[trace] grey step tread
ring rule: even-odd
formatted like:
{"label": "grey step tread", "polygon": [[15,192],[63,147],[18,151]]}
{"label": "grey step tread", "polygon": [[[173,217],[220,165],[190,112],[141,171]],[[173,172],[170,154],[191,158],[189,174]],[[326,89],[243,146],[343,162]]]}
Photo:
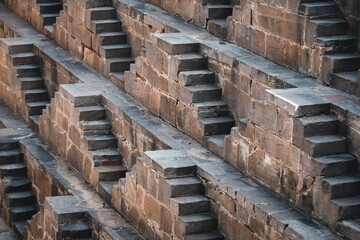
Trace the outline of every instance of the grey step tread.
{"label": "grey step tread", "polygon": [[229,105],[224,101],[220,100],[216,100],[218,101],[210,101],[206,102],[194,103],[193,104],[195,107],[201,109],[199,108],[203,108],[219,106],[221,107],[222,106],[224,107]]}
{"label": "grey step tread", "polygon": [[24,90],[22,91],[26,94],[43,93],[47,93],[49,91],[46,89],[26,89],[28,90]]}
{"label": "grey step tread", "polygon": [[9,55],[13,58],[25,58],[30,57],[34,57],[37,55],[33,52],[26,52],[22,53],[18,53]]}
{"label": "grey step tread", "polygon": [[223,123],[234,122],[234,119],[228,116],[224,116],[226,117],[219,117],[207,118],[203,118],[199,119],[200,122],[206,125],[207,124],[212,124]]}
{"label": "grey step tread", "polygon": [[227,137],[227,134],[218,134],[220,135],[216,135],[206,136],[206,140],[213,143],[214,144],[220,148],[223,148],[224,146],[224,139],[226,135]]}
{"label": "grey step tread", "polygon": [[95,167],[95,168],[97,172],[105,173],[110,172],[108,173],[112,172],[127,171],[127,168],[125,166],[121,165],[115,165],[113,166],[101,166]]}
{"label": "grey step tread", "polygon": [[339,120],[335,117],[330,115],[321,115],[319,116],[305,117],[300,119],[301,121],[304,125],[310,124],[314,124],[328,122],[332,122],[337,121]]}
{"label": "grey step tread", "polygon": [[8,157],[21,155],[23,153],[20,150],[16,149],[12,149],[8,150],[4,150],[0,151],[0,158],[3,157]]}
{"label": "grey step tread", "polygon": [[[201,59],[205,59],[205,57],[203,55],[194,53],[189,53],[191,54],[184,54],[173,56],[177,59],[182,60],[186,60]],[[182,70],[181,72],[183,72]]]}
{"label": "grey step tread", "polygon": [[186,235],[186,240],[223,240],[224,238],[224,237],[220,232],[216,231],[211,231],[209,232],[201,233]]}
{"label": "grey step tread", "polygon": [[50,2],[46,3],[36,3],[40,6],[54,6],[61,5],[62,7],[62,3],[58,2]]}
{"label": "grey step tread", "polygon": [[166,182],[172,186],[184,186],[196,184],[201,184],[202,186],[202,181],[200,179],[193,177],[184,177],[186,178],[169,179],[166,180]]}
{"label": "grey step tread", "polygon": [[218,221],[216,216],[209,212],[205,212],[207,213],[200,213],[192,214],[181,216],[179,216],[180,221],[182,221],[185,225],[185,234],[204,233],[202,232],[212,231],[217,229]]}
{"label": "grey step tread", "polygon": [[346,207],[353,206],[359,206],[360,208],[360,195],[357,195],[355,196],[343,198],[334,199],[330,200],[338,206]]}
{"label": "grey step tread", "polygon": [[21,192],[17,192],[7,193],[7,198],[12,199],[20,199],[32,197],[36,197],[35,196],[32,191],[23,191]]}
{"label": "grey step tread", "polygon": [[338,232],[346,237],[350,239],[360,239],[360,220],[359,218],[357,219],[344,220],[338,223]]}
{"label": "grey step tread", "polygon": [[308,7],[318,7],[333,6],[339,6],[335,3],[330,1],[320,1],[318,2],[314,2],[302,3],[300,4]]}
{"label": "grey step tread", "polygon": [[45,14],[41,14],[41,16],[45,18],[48,18],[55,17],[53,18],[58,17],[61,15],[58,13],[47,13]]}
{"label": "grey step tread", "polygon": [[118,20],[116,19],[107,19],[105,20],[93,20],[91,21],[96,24],[100,24],[115,23],[120,23],[118,24],[122,23]]}
{"label": "grey step tread", "polygon": [[346,140],[346,137],[345,137],[341,135],[322,135],[320,136],[316,136],[306,137],[305,139],[310,142],[313,143],[317,144],[320,143],[327,143],[331,142],[342,141]]}
{"label": "grey step tread", "polygon": [[344,175],[340,176],[336,176],[332,177],[324,178],[322,180],[330,184],[331,185],[343,184],[350,183],[360,183],[360,176],[356,175]]}
{"label": "grey step tread", "polygon": [[26,177],[21,177],[23,178],[12,179],[7,186],[7,193],[14,192],[16,192],[20,190],[29,190],[31,187],[31,180]]}
{"label": "grey step tread", "polygon": [[34,107],[47,106],[45,105],[50,104],[50,101],[37,101],[35,102],[27,102],[26,104],[30,107]]}
{"label": "grey step tread", "polygon": [[26,64],[24,65],[18,65],[14,67],[18,70],[36,69],[38,69],[41,67],[37,64]]}
{"label": "grey step tread", "polygon": [[90,141],[94,141],[111,140],[115,140],[118,138],[115,135],[111,134],[105,134],[101,135],[86,135],[85,138]]}
{"label": "grey step tread", "polygon": [[111,123],[109,121],[105,120],[95,120],[93,121],[80,121],[81,127],[85,129],[94,130],[94,128],[98,130],[99,129],[110,129],[111,127]]}
{"label": "grey step tread", "polygon": [[357,157],[354,156],[349,154],[340,154],[338,155],[333,155],[325,156],[314,158],[314,160],[320,163],[325,164],[339,163],[351,161],[357,161]]}
{"label": "grey step tread", "polygon": [[30,115],[30,119],[36,124],[39,125],[40,117],[40,115],[33,115],[31,117]]}
{"label": "grey step tread", "polygon": [[171,198],[170,203],[170,208],[178,215],[185,215],[199,213],[204,212],[208,212],[210,208],[210,202],[208,198],[207,198],[203,195],[195,195],[193,196],[177,197]]}
{"label": "grey step tread", "polygon": [[91,229],[88,223],[82,221],[78,221],[80,222],[77,222],[69,224],[60,225],[59,227],[61,230],[62,231],[71,231],[82,230],[86,230]]}
{"label": "grey step tread", "polygon": [[110,58],[106,60],[106,61],[110,63],[119,62],[134,62],[135,60],[134,58],[130,57],[125,57],[121,58]]}
{"label": "grey step tread", "polygon": [[97,105],[95,106],[89,106],[77,107],[77,109],[81,112],[97,111],[102,111],[107,109],[102,105]]}
{"label": "grey step tread", "polygon": [[325,25],[341,23],[347,23],[347,21],[343,19],[337,18],[330,18],[326,19],[314,19],[308,20],[315,23],[319,25]]}
{"label": "grey step tread", "polygon": [[355,41],[355,43],[357,39],[355,36],[349,35],[336,35],[334,36],[325,36],[317,37],[316,40],[317,43],[322,45],[325,46],[330,46],[340,42],[351,42]]}
{"label": "grey step tread", "polygon": [[127,35],[123,32],[106,32],[98,34],[100,37],[106,37],[119,36],[123,36]]}
{"label": "grey step tread", "polygon": [[26,206],[21,206],[13,207],[11,208],[11,212],[15,213],[30,212],[34,211],[36,210],[36,206],[32,205],[28,205]]}
{"label": "grey step tread", "polygon": [[187,86],[186,88],[190,91],[194,92],[198,91],[215,90],[220,90],[218,89],[222,90],[223,89],[219,86],[215,84],[205,84],[203,85]]}
{"label": "grey step tread", "polygon": [[9,170],[22,169],[27,167],[22,163],[16,163],[12,164],[0,165],[0,170]]}
{"label": "grey step tread", "polygon": [[337,77],[345,80],[348,81],[355,83],[359,82],[358,81],[358,72],[356,71],[351,71],[349,72],[343,72],[337,73],[333,73],[333,75]]}
{"label": "grey step tread", "polygon": [[104,150],[90,151],[90,154],[96,159],[100,158],[113,157],[121,157],[121,153],[117,150],[113,149],[106,149]]}
{"label": "grey step tread", "polygon": [[93,8],[87,9],[93,11],[97,11],[112,10],[117,10],[113,7],[95,7]]}
{"label": "grey step tread", "polygon": [[32,77],[23,77],[19,78],[19,80],[27,82],[39,81],[43,81],[44,79],[40,76],[34,76]]}
{"label": "grey step tread", "polygon": [[212,19],[208,21],[211,22],[212,22],[217,25],[223,28],[226,28],[226,19]]}
{"label": "grey step tread", "polygon": [[360,60],[360,53],[354,52],[350,53],[343,53],[331,54],[327,54],[326,57],[333,60],[337,60],[348,59],[359,58]]}
{"label": "grey step tread", "polygon": [[[14,228],[15,233],[19,236],[18,237],[22,238],[24,237],[24,233],[25,229],[27,226],[27,221],[22,221],[18,220],[13,223],[15,230]],[[20,237],[19,235],[20,233]]]}
{"label": "grey step tread", "polygon": [[116,45],[104,45],[100,47],[104,49],[107,50],[117,49],[132,48],[127,44],[118,44]]}
{"label": "grey step tread", "polygon": [[202,220],[217,219],[216,216],[209,212],[205,212],[207,213],[200,213],[192,214],[181,216],[179,217],[185,222],[197,222]]}

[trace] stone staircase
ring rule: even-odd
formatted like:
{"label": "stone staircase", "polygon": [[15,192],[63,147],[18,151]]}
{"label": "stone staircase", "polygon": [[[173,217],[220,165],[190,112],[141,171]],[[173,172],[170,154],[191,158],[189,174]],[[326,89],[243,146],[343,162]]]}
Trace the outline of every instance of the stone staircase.
{"label": "stone staircase", "polygon": [[356,51],[357,47],[356,45],[357,41],[356,37],[347,34],[348,27],[348,23],[346,20],[339,18],[340,12],[338,4],[332,1],[316,1],[312,0],[301,3],[299,9],[299,13],[308,17],[306,40],[310,46],[315,45],[324,49],[322,53],[324,55],[322,68],[321,79],[326,83],[338,89],[342,90],[351,94],[356,95],[358,86],[358,71],[360,68],[360,54]]}
{"label": "stone staircase", "polygon": [[25,112],[27,121],[30,126],[37,132],[39,131],[39,118],[42,113],[42,110],[45,109],[47,104],[50,104],[49,94],[47,89],[46,89],[44,80],[41,75],[41,71],[40,67],[37,63],[37,57],[33,51],[21,51],[10,55],[11,63],[15,69],[17,77],[20,83],[22,98],[25,102]]}
{"label": "stone staircase", "polygon": [[120,178],[125,176],[127,169],[122,163],[122,157],[119,151],[118,152],[117,138],[111,131],[111,123],[106,118],[106,108],[102,105],[98,105],[94,106],[76,107],[79,112],[80,126],[83,131],[83,135],[87,146],[87,150],[91,156],[93,164],[93,171],[92,173],[93,181],[98,184],[99,192],[104,191],[107,193],[106,200],[111,200],[111,191],[112,187]]}
{"label": "stone staircase", "polygon": [[[169,217],[168,221],[173,222],[172,226],[167,227],[167,233],[177,239],[198,240],[196,239],[209,240],[223,240],[224,236],[218,231],[218,220],[216,216],[210,212],[210,200],[204,196],[204,188],[203,183],[196,175],[196,164],[184,152],[175,150],[162,150],[158,151],[146,152],[143,158],[138,158],[136,166],[132,168],[131,172],[127,173],[127,177],[123,178],[119,181],[120,185],[124,186],[131,183],[127,183],[128,179],[131,182],[129,177],[134,176],[138,184],[148,192],[155,195],[165,206],[164,207],[170,210],[172,214]],[[150,186],[153,181],[158,182],[157,186]]]}
{"label": "stone staircase", "polygon": [[59,238],[57,239],[82,239],[80,240],[92,239],[92,229],[89,224],[85,221],[81,220],[81,221],[74,222],[63,224],[59,226],[59,234],[58,232]]}
{"label": "stone staircase", "polygon": [[227,33],[226,21],[227,17],[231,16],[232,15],[233,7],[230,1],[231,0],[201,0],[201,4],[205,5],[203,7],[204,14],[207,22],[206,27],[207,30],[212,34],[222,39],[226,39]]}
{"label": "stone staircase", "polygon": [[199,135],[196,139],[203,141],[217,154],[221,154],[224,137],[229,134],[235,123],[234,119],[229,116],[228,105],[226,102],[222,101],[222,88],[215,83],[215,74],[211,71],[208,70],[208,62],[207,58],[197,53],[191,54],[183,54],[175,56],[176,60],[178,63],[178,80],[181,86],[179,89],[179,100],[187,104],[191,104],[191,108],[195,113],[198,120]]}
{"label": "stone staircase", "polygon": [[[298,137],[294,143],[313,157],[312,164],[312,169],[317,176],[321,176],[318,189],[319,194],[318,201],[319,215],[321,219],[335,229],[339,228],[340,233],[346,236],[348,231],[343,229],[350,228],[348,222],[355,223],[357,230],[352,229],[360,234],[360,230],[359,220],[345,220],[348,219],[360,218],[360,177],[358,169],[358,161],[357,157],[348,153],[348,139],[343,135],[346,135],[346,127],[335,117],[328,115],[322,115],[318,116],[308,117],[297,119],[297,127],[295,132]],[[352,240],[357,238],[348,237]],[[345,223],[347,227],[343,227]]]}
{"label": "stone staircase", "polygon": [[36,0],[37,6],[37,10],[40,14],[39,19],[39,23],[44,30],[44,32],[48,37],[52,38],[54,30],[54,26],[53,26],[56,22],[56,18],[60,16],[60,12],[63,8],[62,2],[58,0]]}
{"label": "stone staircase", "polygon": [[93,8],[87,9],[87,14],[88,18],[86,21],[87,26],[91,31],[95,33],[95,50],[106,62],[104,72],[106,76],[109,76],[123,82],[123,72],[130,69],[130,64],[136,61],[131,56],[131,47],[127,43],[126,34],[121,31],[121,22],[117,18],[116,9],[113,7],[97,7]]}
{"label": "stone staircase", "polygon": [[31,219],[32,215],[36,214],[38,210],[36,198],[32,191],[32,185],[27,176],[27,168],[24,162],[23,155],[19,148],[18,142],[7,141],[9,142],[0,142],[0,167],[2,202],[2,214],[7,223],[11,226],[19,238],[23,239],[25,230],[27,226],[27,221]]}

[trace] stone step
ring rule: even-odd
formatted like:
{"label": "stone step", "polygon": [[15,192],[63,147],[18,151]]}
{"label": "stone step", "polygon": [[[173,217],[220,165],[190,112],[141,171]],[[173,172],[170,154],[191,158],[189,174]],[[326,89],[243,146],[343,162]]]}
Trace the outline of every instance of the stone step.
{"label": "stone step", "polygon": [[30,205],[28,206],[24,206],[14,207],[10,209],[10,214],[12,221],[27,220],[31,219],[32,215],[36,214],[37,210],[36,206]]}
{"label": "stone step", "polygon": [[130,57],[131,58],[114,58],[108,59],[106,60],[108,65],[109,71],[112,72],[123,72],[130,69],[130,64],[134,63],[135,61],[135,59]]}
{"label": "stone step", "polygon": [[98,34],[108,32],[121,32],[121,23],[119,20],[115,19],[111,19],[107,20],[96,20],[91,22],[90,26],[90,30],[95,33]]}
{"label": "stone step", "polygon": [[349,239],[360,239],[360,219],[355,219],[351,220],[344,220],[338,223],[338,232],[342,235]]}
{"label": "stone step", "polygon": [[197,2],[204,4],[202,5],[211,4],[230,4],[230,1],[228,0],[200,0]]}
{"label": "stone step", "polygon": [[329,115],[318,115],[320,116],[315,116],[299,118],[296,119],[295,133],[300,137],[306,138],[307,137],[325,135],[329,135],[338,133],[338,126],[339,121],[336,117]]}
{"label": "stone step", "polygon": [[324,65],[325,67],[329,67],[329,69],[331,73],[335,73],[351,71],[357,71],[360,67],[360,53],[353,52],[353,53],[330,54],[324,56]]}
{"label": "stone step", "polygon": [[66,224],[59,226],[59,230],[61,238],[62,239],[81,239],[90,238],[92,235],[92,230],[90,226],[87,222],[81,221],[77,221],[79,222],[75,222],[67,224]]}
{"label": "stone step", "polygon": [[21,89],[23,90],[36,89],[43,88],[45,87],[44,83],[44,79],[40,76],[35,76],[33,77],[29,77],[19,78],[19,79],[21,82]]}
{"label": "stone step", "polygon": [[97,8],[93,8],[87,9],[88,20],[92,21],[97,20],[102,20],[117,19],[116,10],[114,7],[95,7]]}
{"label": "stone step", "polygon": [[100,130],[111,130],[111,123],[109,121],[105,120],[98,120],[94,121],[82,121],[80,122],[80,126],[83,131]]}
{"label": "stone step", "polygon": [[117,44],[125,44],[127,41],[127,37],[125,33],[121,32],[105,32],[107,33],[102,33],[98,35],[99,39],[100,46],[114,45]]}
{"label": "stone step", "polygon": [[331,86],[332,86],[337,89],[341,90],[348,93],[352,95],[356,95],[357,94],[358,80],[358,72],[356,71],[353,71],[349,72],[344,72],[331,74]]}
{"label": "stone step", "polygon": [[34,194],[30,191],[24,191],[22,192],[15,192],[6,194],[4,199],[7,206],[12,207],[10,208],[14,207],[27,205],[36,204],[36,198]]}
{"label": "stone step", "polygon": [[164,190],[167,195],[168,193],[168,198],[182,197],[203,194],[204,190],[202,182],[200,179],[193,177],[188,177],[184,178],[170,179],[165,180],[166,185]]}
{"label": "stone step", "polygon": [[170,150],[166,150],[162,151],[150,152],[145,152],[144,157],[144,161],[151,165],[155,172],[159,173],[162,178],[169,179],[181,178],[194,176],[196,172],[196,165],[191,159],[191,158],[182,151]]}
{"label": "stone step", "polygon": [[125,88],[124,86],[124,82],[125,76],[124,78],[125,73],[124,75],[125,72],[112,72],[110,75],[110,81],[120,89],[124,89]]}
{"label": "stone step", "polygon": [[17,221],[13,223],[13,228],[14,232],[20,239],[24,239],[25,228],[27,228],[27,221]]}
{"label": "stone step", "polygon": [[33,52],[27,52],[25,53],[19,53],[10,55],[11,63],[11,64],[15,66],[22,65],[26,65],[30,64],[35,63],[37,59],[35,53]]}
{"label": "stone step", "polygon": [[51,39],[53,39],[54,29],[54,25],[46,25],[46,27],[45,25],[43,29],[45,36],[46,36]]}
{"label": "stone step", "polygon": [[170,199],[170,208],[176,215],[181,216],[191,214],[207,212],[210,210],[210,203],[209,199],[202,195],[194,195],[196,196],[179,197]]}
{"label": "stone step", "polygon": [[199,54],[183,54],[181,55],[175,55],[174,58],[175,62],[176,60],[176,64],[178,72],[187,71],[204,70],[208,69],[208,63],[207,58]]}
{"label": "stone step", "polygon": [[49,100],[49,95],[47,89],[30,89],[28,90],[23,90],[24,98],[26,103],[32,102],[39,101]]}
{"label": "stone step", "polygon": [[43,19],[43,26],[50,25],[54,25],[52,24],[56,23],[56,18],[60,16],[59,12],[55,13],[53,13],[43,14],[41,15]]}
{"label": "stone step", "polygon": [[319,176],[331,177],[335,176],[344,175],[348,175],[353,174],[357,172],[358,162],[358,161],[357,157],[349,154],[344,154],[340,155],[332,155],[315,158],[313,160],[313,171]]}
{"label": "stone step", "polygon": [[207,28],[208,32],[222,39],[226,39],[227,35],[227,30],[226,19],[211,19],[213,20],[209,20],[208,23]]}
{"label": "stone step", "polygon": [[62,3],[58,2],[48,2],[44,3],[38,3],[37,6],[37,10],[42,14],[59,13],[62,9]]}
{"label": "stone step", "polygon": [[106,58],[112,58],[127,57],[131,57],[131,48],[129,45],[125,44],[120,44],[118,45],[110,45],[102,46],[101,45],[99,54],[103,57]]}
{"label": "stone step", "polygon": [[101,197],[110,205],[111,205],[112,197],[112,191],[114,186],[118,184],[119,180],[114,180],[116,181],[99,181],[98,184],[98,192]]}
{"label": "stone step", "polygon": [[339,12],[339,6],[335,2],[329,1],[321,1],[317,2],[301,3],[299,7],[299,13],[306,16],[313,17],[335,16],[337,16]]}
{"label": "stone step", "polygon": [[96,179],[98,179],[98,181],[112,181],[117,180],[121,178],[125,177],[126,171],[127,173],[127,169],[125,166],[121,165],[117,165],[115,166],[103,166],[95,167],[94,170],[96,174]]}
{"label": "stone step", "polygon": [[351,52],[356,50],[356,46],[357,38],[353,36],[349,35],[337,35],[333,36],[328,36],[318,37],[315,39],[315,43],[320,46],[325,47],[325,52],[330,54],[330,53]]}
{"label": "stone step", "polygon": [[193,71],[184,71],[179,73],[178,75],[178,79],[179,83],[185,86],[191,86],[205,84],[213,84],[215,79],[215,75],[212,71],[206,70],[197,70]]}
{"label": "stone step", "polygon": [[356,195],[358,196],[354,196],[345,198],[334,199],[330,201],[338,208],[338,212],[339,216],[341,219],[345,219],[356,218],[360,216],[360,195]]}
{"label": "stone step", "polygon": [[182,216],[179,217],[179,222],[177,227],[181,233],[180,235],[187,235],[196,233],[200,233],[212,231],[217,229],[218,225],[218,221],[216,217],[212,214],[208,212],[206,213],[201,213]]}
{"label": "stone step", "polygon": [[220,232],[216,231],[211,231],[209,232],[194,234],[187,235],[185,238],[185,240],[219,240],[224,240],[224,237]]}
{"label": "stone step", "polygon": [[121,154],[118,150],[114,149],[108,149],[104,150],[90,151],[90,153],[92,156],[93,160],[121,160],[122,158]]}
{"label": "stone step", "polygon": [[197,103],[215,101],[220,100],[222,95],[222,88],[219,86],[215,84],[211,84],[207,85],[200,85],[183,87],[179,87],[179,94],[178,98],[185,103]]}
{"label": "stone step", "polygon": [[200,128],[203,136],[217,135],[224,134],[229,134],[231,130],[231,129],[235,124],[235,122],[233,118],[227,116],[225,117],[205,118],[199,119]]}
{"label": "stone step", "polygon": [[342,35],[346,33],[348,26],[348,22],[345,20],[338,18],[331,18],[327,19],[313,19],[308,21],[308,25],[307,27],[309,32],[313,33],[314,38],[315,37],[329,36],[338,35]]}
{"label": "stone step", "polygon": [[40,76],[40,66],[36,64],[29,64],[27,65],[21,65],[15,66],[16,70],[16,73],[18,78],[29,77],[36,77]]}
{"label": "stone step", "polygon": [[208,149],[217,155],[221,157],[223,157],[224,149],[224,138],[229,135],[224,134],[219,134],[221,135],[217,135],[205,136],[205,144]]}
{"label": "stone step", "polygon": [[95,106],[91,106],[77,107],[77,109],[79,113],[79,120],[82,121],[92,121],[105,120],[106,118],[106,108],[102,105],[99,105]]}
{"label": "stone step", "polygon": [[33,43],[18,43],[20,44],[8,46],[8,51],[10,55],[13,54],[19,53],[23,53],[32,52],[33,50]]}
{"label": "stone step", "polygon": [[9,181],[4,190],[6,193],[19,192],[24,191],[31,190],[32,183],[31,182],[27,177],[20,177],[22,178],[11,179],[7,180]]}
{"label": "stone step", "polygon": [[40,116],[42,115],[32,115],[30,116],[29,117],[29,123],[28,123],[31,129],[32,129],[36,132],[39,133],[39,132]]}
{"label": "stone step", "polygon": [[309,137],[305,138],[309,145],[309,149],[306,149],[309,154],[314,157],[324,156],[329,155],[333,155],[345,153],[347,152],[347,139],[344,137],[340,135],[324,135],[322,136],[317,136]]}
{"label": "stone step", "polygon": [[46,108],[46,105],[50,104],[50,101],[39,101],[37,102],[29,102],[26,104],[28,108],[28,114],[31,115],[40,115],[42,114],[42,110]]}
{"label": "stone step", "polygon": [[208,14],[207,18],[210,20],[213,19],[226,19],[227,17],[232,15],[233,6],[225,4],[220,4],[218,5],[208,5],[206,6],[206,10]]}
{"label": "stone step", "polygon": [[19,144],[18,140],[14,139],[1,139],[0,142],[0,151],[10,150],[13,149],[17,149],[19,148]]}
{"label": "stone step", "polygon": [[360,194],[360,180],[359,176],[355,175],[346,175],[342,176],[336,176],[322,179],[322,187],[325,192],[329,192],[330,194],[330,198],[333,199],[349,197]]}
{"label": "stone step", "polygon": [[0,165],[0,175],[3,176],[23,176],[27,174],[27,170],[26,166],[22,163],[14,163],[12,164]]}
{"label": "stone step", "polygon": [[104,149],[110,149],[117,148],[117,137],[112,134],[109,134],[105,135],[95,135],[85,136],[86,142],[87,140],[88,150],[91,150],[89,151]]}
{"label": "stone step", "polygon": [[198,103],[194,103],[193,106],[195,110],[197,113],[198,118],[209,118],[214,117],[227,116],[229,112],[228,111],[228,104],[225,102],[221,100],[217,101],[205,102]]}
{"label": "stone step", "polygon": [[0,151],[0,165],[5,165],[15,163],[19,163],[23,162],[23,154],[20,150],[16,149],[11,149],[13,150],[8,150]]}

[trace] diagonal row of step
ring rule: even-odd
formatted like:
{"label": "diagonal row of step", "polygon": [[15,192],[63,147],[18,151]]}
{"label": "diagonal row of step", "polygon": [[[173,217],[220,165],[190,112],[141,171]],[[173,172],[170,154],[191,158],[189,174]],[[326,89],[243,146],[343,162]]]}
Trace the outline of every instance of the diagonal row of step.
{"label": "diagonal row of step", "polygon": [[308,17],[309,18],[307,26],[308,35],[309,39],[307,41],[325,48],[325,52],[324,61],[321,78],[332,86],[349,93],[355,95],[358,84],[358,71],[360,68],[360,55],[357,51],[357,40],[355,36],[349,35],[347,33],[349,26],[346,20],[339,18],[340,12],[338,4],[332,1],[312,0],[314,1],[307,1],[299,5],[299,13]]}
{"label": "diagonal row of step", "polygon": [[89,29],[96,34],[97,47],[98,45],[100,49],[95,49],[102,58],[106,59],[107,67],[107,73],[110,74],[110,73],[123,81],[123,72],[130,69],[130,64],[136,61],[131,56],[131,47],[127,43],[126,34],[121,31],[121,22],[117,18],[116,9],[113,7],[109,7],[99,7],[87,9],[89,18],[86,23]]}
{"label": "diagonal row of step", "polygon": [[25,106],[28,118],[28,122],[30,126],[38,132],[39,124],[39,118],[42,113],[42,110],[46,108],[46,105],[50,104],[49,94],[47,89],[46,89],[44,80],[41,75],[41,71],[40,67],[37,63],[37,58],[34,52],[28,48],[25,50],[19,47],[19,50],[14,52],[10,55],[10,60],[12,65],[15,69],[17,78],[19,80],[22,94],[21,98],[25,101],[26,105]]}
{"label": "diagonal row of step", "polygon": [[79,112],[80,126],[84,133],[84,139],[87,144],[88,151],[92,156],[96,178],[96,182],[105,181],[113,182],[124,176],[127,170],[125,166],[122,163],[122,157],[118,149],[117,137],[111,132],[111,123],[106,118],[106,108],[102,105],[96,105],[94,106],[90,106],[76,107]]}
{"label": "diagonal row of step", "polygon": [[204,9],[205,13],[204,16],[206,16],[207,20],[207,24],[206,29],[212,34],[223,39],[226,39],[227,33],[226,21],[227,17],[231,16],[232,15],[233,7],[229,0],[202,0],[200,3],[204,5]]}
{"label": "diagonal row of step", "polygon": [[63,8],[62,2],[57,0],[36,0],[36,4],[37,12],[41,14],[39,20],[41,25],[45,30],[45,31],[50,33],[52,36],[53,30],[53,26],[56,22],[56,18],[60,16],[60,12]]}
{"label": "diagonal row of step", "polygon": [[[299,145],[302,149],[313,157],[312,166],[312,170],[317,176],[321,176],[321,189],[326,197],[322,201],[325,206],[328,202],[331,210],[335,208],[336,216],[329,216],[324,221],[339,221],[346,219],[360,218],[360,177],[358,169],[358,158],[348,153],[348,140],[344,135],[346,131],[338,119],[330,115],[321,115],[319,116],[307,117],[298,119],[297,126],[299,126],[296,134],[303,137],[304,141],[298,140],[295,144]],[[337,222],[341,229],[342,222]],[[342,234],[346,236],[346,232],[343,231]],[[360,223],[358,226],[358,232],[360,229]]]}
{"label": "diagonal row of step", "polygon": [[0,173],[2,185],[3,199],[2,208],[4,213],[8,218],[9,224],[20,238],[23,239],[25,229],[27,226],[27,220],[30,220],[33,215],[37,213],[38,210],[36,198],[32,191],[31,183],[27,176],[27,168],[24,163],[23,154],[19,149],[18,142],[9,141],[0,143]]}
{"label": "diagonal row of step", "polygon": [[[223,145],[224,136],[230,134],[231,128],[236,124],[233,118],[229,116],[228,105],[225,101],[222,100],[222,88],[215,83],[215,75],[213,71],[208,70],[208,59],[200,54],[198,53],[184,53],[186,54],[175,55],[174,58],[177,63],[178,71],[178,81],[181,86],[179,89],[178,99],[186,104],[191,104],[192,109],[195,111],[198,122],[200,133],[202,139],[197,139],[207,142],[214,142],[218,145]],[[221,150],[218,152],[214,149],[210,149],[220,155]]]}

